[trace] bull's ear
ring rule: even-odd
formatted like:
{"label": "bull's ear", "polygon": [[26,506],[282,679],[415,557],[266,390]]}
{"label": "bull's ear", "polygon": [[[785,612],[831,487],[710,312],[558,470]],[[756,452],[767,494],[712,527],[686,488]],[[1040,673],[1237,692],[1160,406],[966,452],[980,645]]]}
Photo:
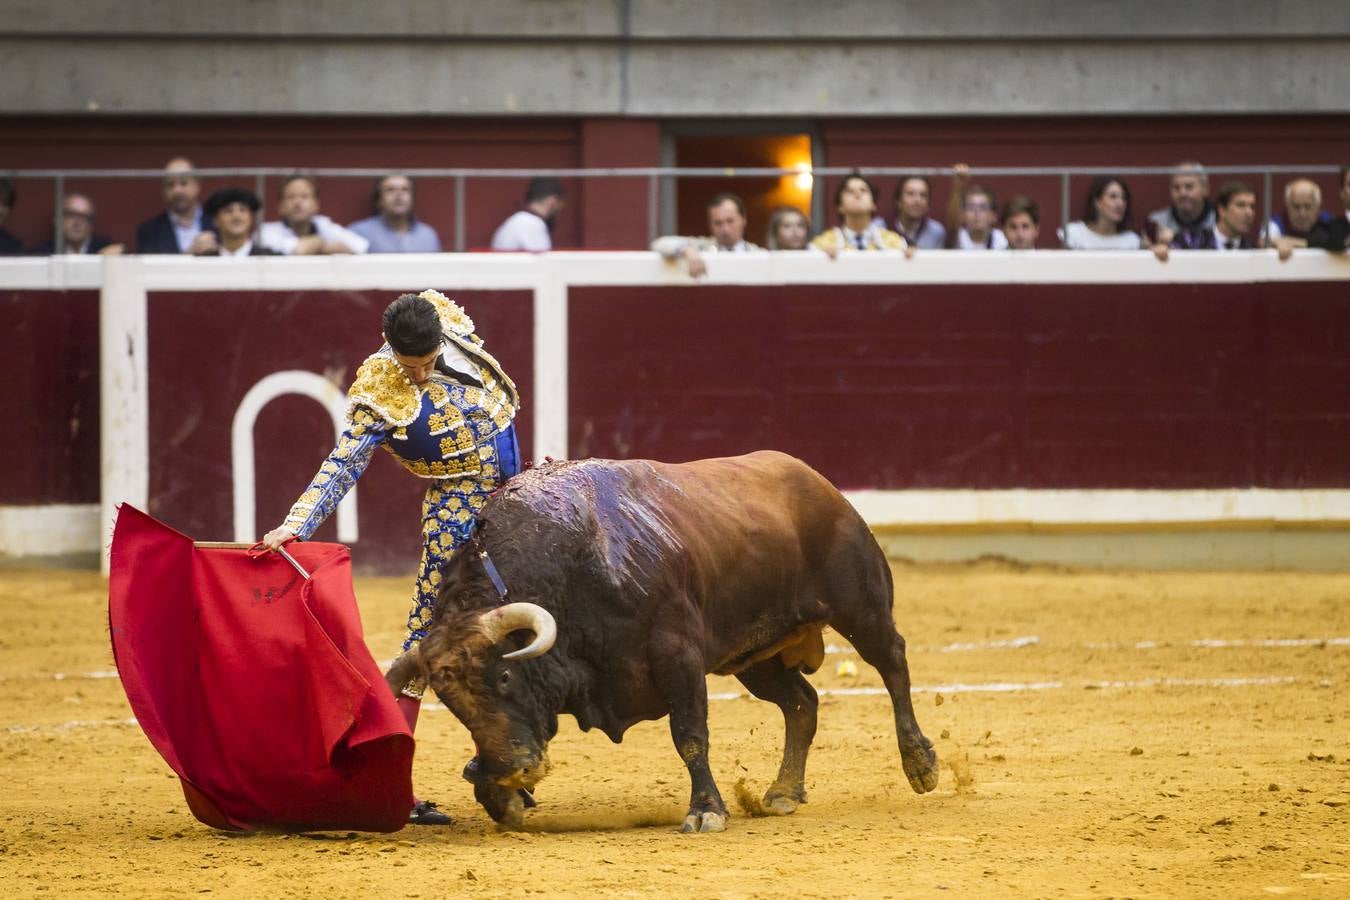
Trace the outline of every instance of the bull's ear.
{"label": "bull's ear", "polygon": [[399,696],[407,685],[420,674],[420,667],[419,648],[415,646],[399,656],[393,663],[385,676],[386,681],[395,697]]}

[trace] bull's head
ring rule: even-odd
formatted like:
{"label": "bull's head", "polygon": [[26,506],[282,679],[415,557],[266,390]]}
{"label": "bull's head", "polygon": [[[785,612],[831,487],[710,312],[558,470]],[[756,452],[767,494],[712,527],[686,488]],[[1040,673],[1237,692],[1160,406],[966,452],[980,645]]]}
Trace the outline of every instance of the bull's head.
{"label": "bull's head", "polygon": [[[489,610],[464,613],[435,622],[418,646],[399,657],[386,677],[396,692],[415,677],[420,677],[470,731],[479,749],[479,780],[474,793],[495,821],[518,826],[522,813],[518,788],[531,788],[548,772],[547,743],[556,729],[557,708],[547,673],[525,662],[548,652],[557,636],[556,622],[548,611],[533,603],[512,603]],[[526,632],[532,637],[521,647],[518,635]]]}

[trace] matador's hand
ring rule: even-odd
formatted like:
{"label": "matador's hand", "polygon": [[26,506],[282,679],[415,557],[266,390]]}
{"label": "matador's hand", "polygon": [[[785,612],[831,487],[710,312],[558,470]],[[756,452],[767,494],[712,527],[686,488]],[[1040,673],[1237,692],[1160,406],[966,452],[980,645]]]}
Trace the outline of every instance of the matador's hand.
{"label": "matador's hand", "polygon": [[261,542],[270,551],[275,551],[279,549],[288,541],[295,537],[295,533],[285,526],[281,526],[269,532],[263,537]]}

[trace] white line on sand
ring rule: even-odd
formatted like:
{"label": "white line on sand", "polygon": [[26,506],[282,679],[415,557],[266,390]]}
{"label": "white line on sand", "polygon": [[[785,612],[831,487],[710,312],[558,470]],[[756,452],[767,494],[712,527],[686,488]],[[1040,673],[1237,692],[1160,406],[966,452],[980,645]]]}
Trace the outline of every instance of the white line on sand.
{"label": "white line on sand", "polygon": [[[914,685],[911,693],[933,693],[950,694],[973,693],[1005,693],[1062,689],[1076,686],[1087,689],[1170,687],[1236,687],[1292,683],[1301,680],[1292,676],[1274,676],[1247,678],[1197,679],[1166,678],[1131,681],[1089,681],[1078,683],[1052,682],[1002,682],[971,684],[960,683],[928,686]],[[855,688],[823,688],[817,690],[820,697],[841,696],[878,696],[887,694],[885,687],[859,687]],[[746,692],[722,692],[708,695],[710,700],[732,700],[750,697]]]}
{"label": "white line on sand", "polygon": [[[1077,646],[1092,650],[1150,650],[1177,646],[1213,649],[1254,648],[1281,648],[1350,646],[1350,637],[1333,637],[1307,638],[1236,639],[1201,638],[1183,641],[1141,641],[1133,644],[1088,642]],[[909,646],[910,652],[940,652],[944,653],[1023,648],[1040,645],[1042,639],[1034,634],[1007,639],[953,643],[939,647]],[[118,677],[116,670],[96,670],[83,673],[56,672],[51,676],[53,680],[114,679]],[[825,653],[831,655],[858,655],[852,646],[832,644],[825,645]],[[387,670],[394,660],[390,659],[377,662],[382,670]]]}
{"label": "white line on sand", "polygon": [[[1165,678],[1126,681],[1042,682],[1023,682],[957,683],[937,685],[914,685],[912,693],[958,694],[963,693],[1009,693],[1074,688],[1093,689],[1172,687],[1239,687],[1293,683],[1305,680],[1292,676],[1270,676],[1266,677],[1201,679]],[[62,732],[82,728],[135,725],[135,718],[103,720],[78,720],[46,726],[14,725],[6,728],[5,733],[18,734]],[[818,694],[822,697],[879,696],[887,693],[884,687],[818,688]],[[708,699],[721,701],[751,698],[747,692],[733,691],[709,693]],[[444,708],[440,703],[427,703],[424,709],[443,712]]]}
{"label": "white line on sand", "polygon": [[36,726],[32,725],[15,725],[7,727],[5,731],[10,734],[47,733],[64,732],[82,728],[135,725],[138,721],[134,718],[127,718],[123,719],[93,720],[75,720],[53,725]]}
{"label": "white line on sand", "polygon": [[62,672],[53,673],[53,680],[84,679],[113,679],[118,677],[118,672],[115,670],[96,670],[91,672],[70,674]]}
{"label": "white line on sand", "polygon": [[1350,646],[1350,637],[1333,637],[1329,638],[1284,638],[1251,640],[1245,639],[1225,639],[1203,638],[1186,641],[1167,642],[1155,641],[1143,641],[1133,644],[1111,643],[1086,643],[1082,646],[1088,649],[1131,649],[1148,650],[1171,646],[1186,646],[1198,648],[1224,649],[1231,648],[1284,648],[1338,646]]}

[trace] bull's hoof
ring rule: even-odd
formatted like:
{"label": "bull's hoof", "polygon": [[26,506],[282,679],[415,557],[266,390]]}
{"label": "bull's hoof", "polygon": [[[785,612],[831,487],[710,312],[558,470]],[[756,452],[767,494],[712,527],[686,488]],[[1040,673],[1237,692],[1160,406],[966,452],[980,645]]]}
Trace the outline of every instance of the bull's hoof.
{"label": "bull's hoof", "polygon": [[483,778],[474,785],[474,795],[483,808],[501,828],[508,830],[519,829],[523,825],[525,804],[520,791],[504,788]]}
{"label": "bull's hoof", "polygon": [[691,813],[686,818],[681,829],[682,833],[708,833],[721,832],[725,830],[727,818],[726,814],[714,812]]}
{"label": "bull's hoof", "polygon": [[791,790],[783,790],[776,788],[771,788],[765,795],[762,802],[763,813],[770,815],[789,815],[795,812],[801,803],[806,802],[805,791],[799,788]]}
{"label": "bull's hoof", "polygon": [[508,801],[502,815],[496,822],[500,830],[519,830],[523,827],[524,817],[524,802],[517,793]]}
{"label": "bull's hoof", "polygon": [[917,751],[902,757],[903,769],[914,793],[923,794],[934,790],[938,783],[939,767],[936,753],[930,741],[924,736]]}

